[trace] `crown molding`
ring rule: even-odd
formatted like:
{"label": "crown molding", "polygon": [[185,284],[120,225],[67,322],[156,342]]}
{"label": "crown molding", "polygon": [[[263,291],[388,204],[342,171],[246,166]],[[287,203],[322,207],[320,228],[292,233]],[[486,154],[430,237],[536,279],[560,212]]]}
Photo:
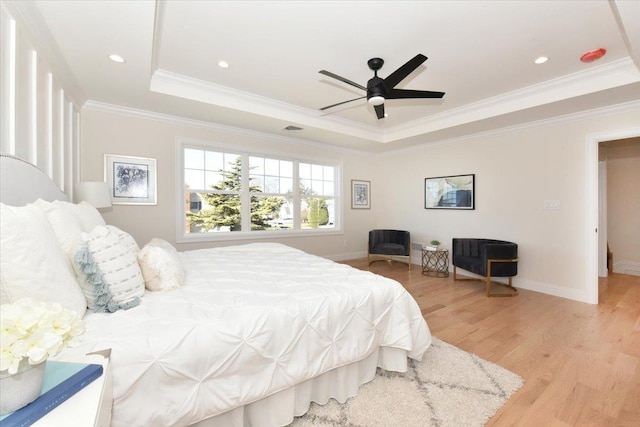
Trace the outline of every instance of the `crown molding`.
{"label": "crown molding", "polygon": [[638,70],[640,70],[640,20],[637,18],[640,17],[640,3],[636,1],[616,0],[609,0],[609,3],[619,29],[621,37],[623,38],[627,50],[633,59]]}
{"label": "crown molding", "polygon": [[201,128],[239,135],[245,135],[250,137],[259,139],[308,146],[325,150],[329,149],[338,152],[344,152],[373,155],[370,151],[344,147],[313,141],[246,129],[216,123],[149,111],[89,100],[84,105],[82,109],[98,111],[122,115],[134,118],[139,118],[177,125]]}
{"label": "crown molding", "polygon": [[65,95],[72,101],[78,109],[88,100],[63,56],[52,34],[40,12],[36,4],[30,1],[3,0],[2,5],[16,21],[20,27],[26,30],[23,33],[30,41],[37,53],[48,61],[54,72],[54,78],[60,80],[65,91]]}
{"label": "crown molding", "polygon": [[473,133],[459,137],[430,142],[406,148],[387,150],[381,153],[371,153],[370,151],[341,147],[328,144],[240,128],[177,116],[94,101],[89,100],[84,104],[83,109],[92,110],[157,121],[178,125],[202,128],[229,133],[248,136],[260,139],[308,146],[316,148],[329,149],[339,152],[345,152],[372,155],[378,157],[393,153],[409,152],[442,145],[470,142],[482,137],[498,135],[535,128],[545,127],[587,119],[622,113],[635,112],[640,112],[640,101],[635,101],[558,116],[552,118],[534,121],[487,131]]}
{"label": "crown molding", "polygon": [[355,122],[335,117],[328,117],[318,111],[300,107],[269,98],[181,75],[164,70],[159,69],[153,73],[151,79],[150,90],[156,92],[179,97],[246,112],[331,131],[376,142],[383,142],[383,135],[378,129]]}
{"label": "crown molding", "polygon": [[384,139],[386,143],[419,135],[484,119],[575,97],[640,81],[640,73],[629,56],[603,65],[550,80],[524,88],[430,116],[388,129],[384,134]]}
{"label": "crown molding", "polygon": [[425,143],[400,149],[389,150],[377,155],[380,156],[391,153],[396,153],[409,152],[423,149],[429,147],[459,143],[470,142],[479,138],[489,136],[493,136],[520,131],[536,128],[546,127],[578,121],[588,119],[597,118],[620,113],[640,112],[640,101],[632,101],[630,102],[573,113],[529,122],[517,125],[503,127],[487,131],[477,132],[458,137]]}
{"label": "crown molding", "polygon": [[152,45],[151,64],[150,73],[151,77],[155,73],[159,66],[159,61],[160,49],[162,38],[164,21],[166,2],[162,0],[157,0],[155,7],[154,19],[153,38]]}
{"label": "crown molding", "polygon": [[151,90],[162,93],[283,120],[381,143],[388,143],[509,113],[640,81],[640,73],[629,56],[615,61],[572,74],[547,81],[508,93],[432,115],[384,130],[371,126],[335,117],[327,117],[314,110],[303,108],[283,102],[162,70],[157,70],[153,75],[151,81]]}

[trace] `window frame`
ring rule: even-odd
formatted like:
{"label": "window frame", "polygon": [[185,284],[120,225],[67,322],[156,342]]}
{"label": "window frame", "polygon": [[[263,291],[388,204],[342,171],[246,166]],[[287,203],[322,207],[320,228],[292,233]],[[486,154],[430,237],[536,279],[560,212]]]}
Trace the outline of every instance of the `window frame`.
{"label": "window frame", "polygon": [[[293,157],[276,151],[264,151],[241,149],[224,143],[204,141],[185,138],[177,138],[175,156],[176,210],[176,243],[183,243],[207,242],[241,240],[278,239],[285,237],[314,236],[323,236],[339,234],[343,234],[343,216],[344,198],[342,189],[343,165],[341,161],[328,158]],[[289,161],[293,163],[293,188],[299,188],[299,163],[305,163],[334,167],[334,224],[333,228],[301,229],[300,208],[301,198],[298,192],[294,193],[294,220],[292,229],[268,230],[250,230],[250,206],[249,202],[251,195],[248,185],[244,185],[240,193],[243,208],[242,213],[242,231],[206,233],[186,233],[186,217],[184,209],[187,194],[184,189],[185,163],[184,152],[187,148],[236,154],[242,157],[244,166],[249,164],[249,157],[260,157],[279,160]],[[249,169],[243,166],[242,171],[243,184],[249,182]]]}

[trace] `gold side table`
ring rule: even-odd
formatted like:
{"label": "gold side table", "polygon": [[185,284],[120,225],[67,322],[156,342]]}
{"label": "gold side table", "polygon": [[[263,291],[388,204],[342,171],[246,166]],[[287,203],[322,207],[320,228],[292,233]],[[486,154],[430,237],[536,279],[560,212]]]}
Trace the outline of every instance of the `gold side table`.
{"label": "gold side table", "polygon": [[428,250],[424,248],[422,250],[422,274],[425,275],[439,277],[449,277],[449,250]]}

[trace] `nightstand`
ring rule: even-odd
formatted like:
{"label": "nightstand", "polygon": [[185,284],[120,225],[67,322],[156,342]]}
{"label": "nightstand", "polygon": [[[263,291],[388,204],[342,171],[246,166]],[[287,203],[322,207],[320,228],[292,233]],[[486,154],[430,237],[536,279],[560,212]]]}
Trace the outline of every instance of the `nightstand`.
{"label": "nightstand", "polygon": [[61,358],[59,361],[84,363],[103,364],[103,374],[95,380],[33,424],[34,427],[109,427],[111,420],[111,411],[113,399],[112,394],[112,381],[110,363],[110,349],[92,353],[80,358],[71,359]]}

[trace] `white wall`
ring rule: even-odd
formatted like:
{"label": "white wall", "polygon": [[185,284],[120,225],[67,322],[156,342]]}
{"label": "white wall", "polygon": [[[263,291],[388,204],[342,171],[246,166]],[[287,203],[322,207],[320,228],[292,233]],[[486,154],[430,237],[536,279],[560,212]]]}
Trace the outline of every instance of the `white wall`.
{"label": "white wall", "polygon": [[[411,230],[414,242],[425,243],[432,239],[450,243],[451,237],[488,237],[516,241],[520,246],[519,274],[515,280],[517,286],[586,301],[586,288],[587,203],[587,137],[591,135],[638,127],[640,115],[637,105],[628,111],[544,124],[447,143],[375,156],[303,143],[275,142],[277,150],[307,157],[321,156],[341,160],[344,166],[343,187],[345,204],[344,233],[330,236],[284,238],[279,240],[312,253],[338,259],[365,256],[368,229],[381,227]],[[254,148],[270,142],[247,133],[224,132],[211,127],[182,124],[86,108],[82,110],[81,159],[77,153],[80,120],[78,111],[85,98],[46,35],[30,33],[22,14],[34,8],[26,7],[16,11],[13,4],[3,2],[1,10],[0,83],[0,149],[31,161],[43,169],[64,191],[71,193],[75,180],[103,180],[103,155],[107,153],[153,157],[158,160],[158,206],[115,206],[104,214],[107,221],[131,232],[141,244],[156,236],[175,241],[175,141],[178,136],[207,140],[221,139]],[[423,208],[424,177],[476,173],[476,211],[427,210]],[[370,180],[372,184],[372,210],[350,210],[350,179]],[[543,210],[544,200],[560,200],[560,211]],[[205,244],[182,244],[180,250],[199,248]]]}
{"label": "white wall", "polygon": [[[380,225],[408,229],[414,242],[424,243],[437,238],[450,248],[453,237],[479,237],[509,240],[519,244],[519,273],[514,282],[516,286],[579,300],[587,301],[586,272],[587,217],[586,212],[586,136],[593,133],[635,127],[640,123],[640,112],[637,107],[632,111],[549,124],[542,123],[513,130],[383,155],[386,172],[380,181],[379,190],[385,196],[373,202],[380,215]],[[475,211],[424,210],[424,178],[429,177],[472,173],[476,175]],[[543,210],[545,200],[557,200],[560,204],[560,210]]]}
{"label": "white wall", "polygon": [[20,12],[3,2],[0,9],[0,152],[15,155],[36,165],[46,173],[64,192],[71,194],[76,177],[77,153],[79,130],[79,106],[83,102],[82,95],[78,93],[73,77],[60,64],[57,57],[40,38],[30,32]]}
{"label": "white wall", "polygon": [[[175,161],[176,139],[180,137],[215,142],[220,142],[237,145],[241,149],[265,150],[265,146],[283,155],[336,160],[343,163],[343,190],[344,203],[343,234],[308,237],[286,237],[274,239],[306,251],[335,259],[345,259],[365,256],[368,232],[375,225],[375,218],[372,210],[350,210],[350,179],[371,180],[375,170],[376,157],[365,153],[328,147],[303,141],[280,140],[253,133],[238,131],[226,131],[219,127],[202,125],[198,126],[196,122],[178,122],[170,120],[157,120],[141,117],[144,113],[97,106],[82,109],[81,180],[104,180],[103,154],[126,155],[155,158],[157,162],[158,180],[158,206],[138,206],[116,205],[102,212],[107,222],[130,232],[141,246],[155,236],[176,244],[176,191],[175,180]],[[179,250],[186,250],[212,246],[246,243],[246,240],[214,243],[181,243],[176,245]],[[378,197],[373,188],[373,198]]]}
{"label": "white wall", "polygon": [[[277,240],[307,251],[335,259],[365,256],[368,229],[377,228],[397,228],[411,230],[413,242],[424,243],[436,238],[449,248],[452,237],[482,237],[509,240],[519,244],[519,273],[515,280],[516,286],[587,302],[586,256],[587,202],[587,135],[636,127],[640,121],[640,112],[635,104],[629,112],[603,110],[600,115],[534,124],[524,127],[374,156],[306,143],[268,140],[248,133],[224,131],[211,127],[156,120],[95,108],[84,109],[82,116],[82,179],[103,179],[103,157],[105,153],[151,157],[158,159],[158,206],[115,206],[104,214],[107,221],[128,231],[143,245],[154,236],[175,242],[175,144],[177,136],[213,141],[223,141],[257,149],[266,144],[272,149],[301,156],[337,159],[343,162],[345,203],[344,234],[332,236],[283,238]],[[469,173],[476,174],[476,209],[472,211],[424,210],[424,178]],[[350,179],[369,179],[372,184],[372,210],[349,209]],[[544,200],[558,200],[560,210],[544,210]],[[215,244],[178,244],[180,250],[199,248]],[[420,263],[419,254],[414,252],[414,263]]]}

